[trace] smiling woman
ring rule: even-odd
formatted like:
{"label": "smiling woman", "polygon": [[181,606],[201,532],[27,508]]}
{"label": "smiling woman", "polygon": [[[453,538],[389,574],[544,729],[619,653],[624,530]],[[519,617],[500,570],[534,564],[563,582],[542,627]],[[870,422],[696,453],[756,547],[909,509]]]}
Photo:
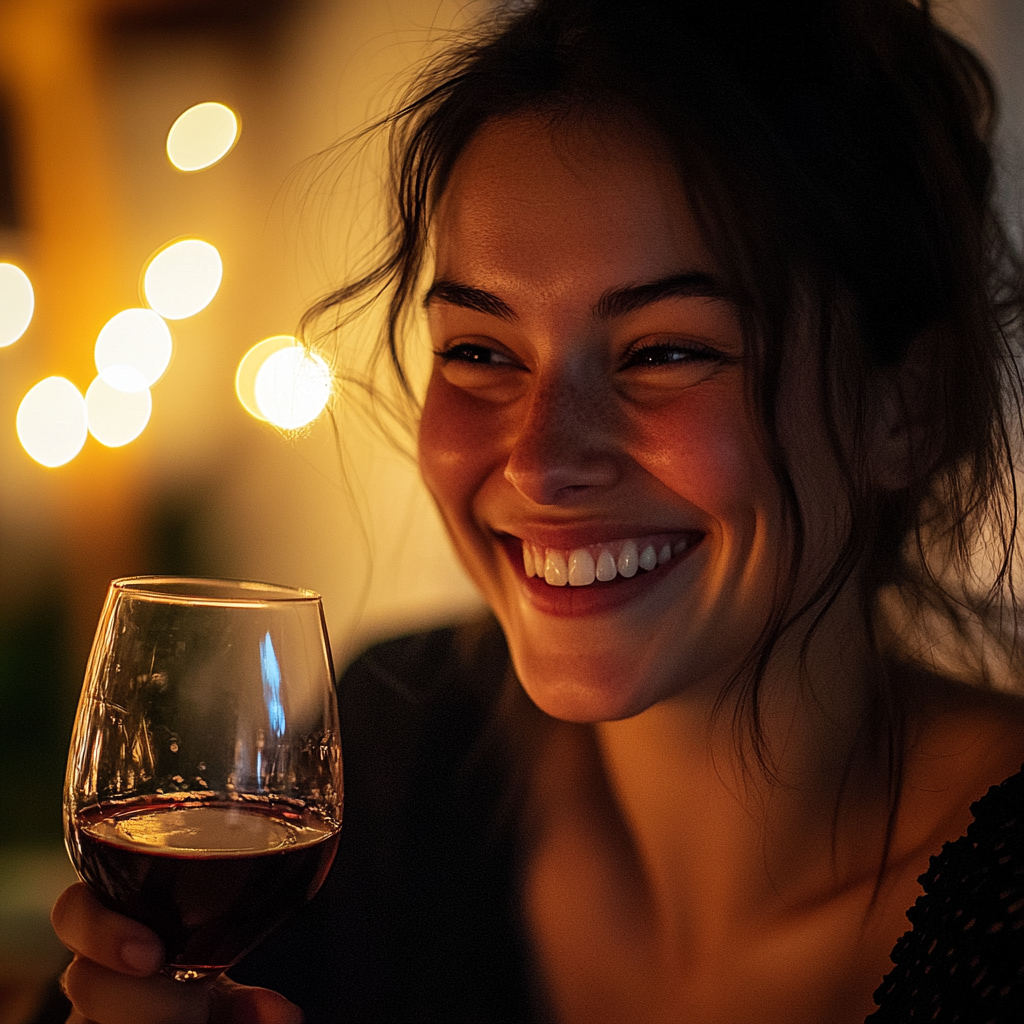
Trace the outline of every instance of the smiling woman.
{"label": "smiling woman", "polygon": [[[81,1019],[255,1021],[307,1021],[846,1022],[877,1021],[1017,1021],[1024,1006],[1023,722],[1013,571],[1017,523],[1014,463],[1024,391],[1016,366],[1022,266],[992,207],[991,84],[979,61],[910,0],[682,0],[678,3],[542,0],[508,10],[424,71],[407,103],[383,124],[395,144],[394,210],[379,264],[312,310],[337,322],[379,300],[390,309],[383,344],[400,387],[416,401],[402,353],[410,322],[425,307],[435,361],[418,422],[420,467],[459,555],[495,618],[394,641],[368,652],[340,683],[347,770],[347,831],[331,876],[311,908],[232,972],[237,981],[184,989],[153,974],[162,954],[151,935],[72,888],[54,908],[57,931],[77,955],[63,982]],[[1003,651],[1008,679],[953,679],[922,630],[938,622],[964,664]]]}
{"label": "smiling woman", "polygon": [[[778,488],[764,458],[747,395],[743,335],[734,302],[726,299],[668,154],[652,138],[621,124],[580,125],[554,139],[548,119],[528,115],[481,128],[458,160],[437,217],[435,283],[427,295],[437,363],[419,425],[421,469],[462,559],[502,624],[519,677],[536,704],[555,717],[584,722],[627,717],[684,688],[709,685],[718,693],[734,666],[708,681],[714,634],[747,651],[764,625],[781,545]],[[598,586],[595,566],[603,557],[625,570]],[[542,572],[526,575],[523,548]]]}

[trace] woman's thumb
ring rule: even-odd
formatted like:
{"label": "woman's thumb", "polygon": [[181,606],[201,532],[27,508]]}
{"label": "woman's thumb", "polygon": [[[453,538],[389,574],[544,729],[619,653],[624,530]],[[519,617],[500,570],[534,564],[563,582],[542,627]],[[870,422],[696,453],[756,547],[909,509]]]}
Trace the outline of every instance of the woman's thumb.
{"label": "woman's thumb", "polygon": [[218,982],[213,993],[213,1011],[210,1024],[303,1024],[304,1016],[300,1008],[278,993],[269,989],[240,985],[223,976]]}

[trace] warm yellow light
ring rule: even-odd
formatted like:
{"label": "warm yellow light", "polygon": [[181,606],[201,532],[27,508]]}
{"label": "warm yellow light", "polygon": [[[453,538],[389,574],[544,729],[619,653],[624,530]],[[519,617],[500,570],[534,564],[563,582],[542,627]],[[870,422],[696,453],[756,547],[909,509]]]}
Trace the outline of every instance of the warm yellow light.
{"label": "warm yellow light", "polygon": [[146,300],[155,312],[166,319],[174,320],[187,318],[199,312],[209,304],[219,289],[223,272],[221,257],[214,245],[195,238],[175,242],[158,251],[150,260],[144,274],[143,287]]}
{"label": "warm yellow light", "polygon": [[148,424],[152,409],[151,393],[148,389],[137,390],[129,392],[112,387],[102,376],[97,376],[88,389],[85,398],[88,429],[96,440],[108,447],[120,447],[137,438]]}
{"label": "warm yellow light", "polygon": [[53,467],[65,464],[76,456],[84,444],[87,434],[85,401],[76,387],[64,377],[51,376],[38,383],[26,394],[19,407],[16,417],[16,430],[23,447],[32,458],[43,465]]}
{"label": "warm yellow light", "polygon": [[28,276],[18,267],[10,263],[0,263],[0,347],[10,345],[21,337],[29,325],[34,311],[34,292]]}
{"label": "warm yellow light", "polygon": [[221,160],[234,146],[240,133],[239,120],[232,110],[223,104],[215,102],[205,102],[194,106],[183,112],[175,121],[168,133],[166,145],[168,157],[173,165],[183,171],[192,172],[207,168]]}
{"label": "warm yellow light", "polygon": [[299,345],[279,350],[265,359],[256,374],[255,387],[256,405],[267,420],[284,429],[295,429],[305,426],[317,417],[324,408],[331,395],[332,381],[330,369],[322,358]]}
{"label": "warm yellow light", "polygon": [[152,309],[132,308],[121,311],[109,320],[100,331],[95,347],[95,361],[98,372],[108,385],[123,392],[136,392],[148,389],[159,380],[169,364],[172,352],[172,337],[165,321]]}
{"label": "warm yellow light", "polygon": [[236,373],[235,382],[236,393],[243,407],[255,418],[266,421],[267,417],[263,415],[256,401],[255,383],[258,372],[268,357],[283,349],[298,346],[297,338],[289,335],[276,335],[260,341],[247,352],[240,362]]}

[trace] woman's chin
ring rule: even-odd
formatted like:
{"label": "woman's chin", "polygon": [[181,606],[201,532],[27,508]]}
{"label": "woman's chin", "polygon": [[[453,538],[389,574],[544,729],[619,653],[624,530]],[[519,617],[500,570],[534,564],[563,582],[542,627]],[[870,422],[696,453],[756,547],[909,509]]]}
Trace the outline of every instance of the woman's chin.
{"label": "woman's chin", "polygon": [[526,693],[538,708],[551,717],[570,722],[587,723],[618,720],[631,717],[647,709],[655,700],[634,673],[596,671],[583,660],[570,665],[549,666],[532,663],[528,657],[522,660],[514,658],[518,675]]}

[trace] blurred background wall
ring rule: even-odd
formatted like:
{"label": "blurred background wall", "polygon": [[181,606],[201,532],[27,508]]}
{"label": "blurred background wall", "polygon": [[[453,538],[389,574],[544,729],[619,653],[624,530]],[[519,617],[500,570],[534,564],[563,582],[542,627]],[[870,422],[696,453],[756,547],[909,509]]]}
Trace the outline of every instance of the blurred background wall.
{"label": "blurred background wall", "polygon": [[[46,926],[47,906],[71,874],[61,844],[60,794],[67,741],[88,648],[108,580],[121,575],[174,573],[252,578],[309,587],[322,592],[337,660],[342,664],[373,637],[465,614],[479,601],[453,559],[411,463],[378,439],[343,396],[334,409],[341,449],[326,417],[292,437],[248,416],[233,393],[239,358],[262,337],[294,331],[303,309],[354,266],[374,234],[376,165],[372,148],[348,170],[309,158],[387,108],[408,67],[488,4],[445,0],[0,0],[0,258],[21,265],[36,286],[36,315],[24,337],[0,353],[0,1022],[15,1021],[33,997],[32,980],[55,969],[60,957]],[[50,373],[68,377],[84,392],[95,372],[91,358],[98,329],[118,310],[139,304],[139,272],[154,249],[184,234],[216,244],[225,262],[222,289],[205,311],[172,325],[175,357],[153,393],[153,418],[139,439],[120,449],[105,448],[91,438],[70,464],[50,470],[29,459],[13,429],[17,407],[30,387]],[[988,59],[1003,86],[1002,138],[1007,209],[1018,212],[1024,104],[1024,4],[1017,0],[960,0],[938,4],[942,15]],[[220,164],[193,175],[174,171],[163,151],[167,130],[181,111],[207,99],[228,103],[242,118],[241,140]],[[340,340],[358,349],[372,332],[372,324]]]}

